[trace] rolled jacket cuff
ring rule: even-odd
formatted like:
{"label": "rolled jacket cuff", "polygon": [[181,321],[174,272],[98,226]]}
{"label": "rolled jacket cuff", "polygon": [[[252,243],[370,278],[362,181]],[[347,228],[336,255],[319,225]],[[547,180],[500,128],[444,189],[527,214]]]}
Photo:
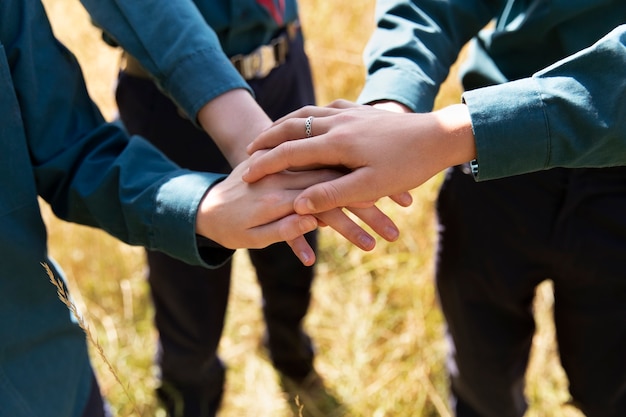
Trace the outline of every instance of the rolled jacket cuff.
{"label": "rolled jacket cuff", "polygon": [[242,88],[254,95],[252,89],[237,71],[229,59],[221,50],[207,49],[191,54],[177,64],[173,72],[160,80],[161,88],[165,90],[178,106],[182,109],[192,122],[198,125],[197,115],[201,107],[218,96],[234,89]]}
{"label": "rolled jacket cuff", "polygon": [[199,205],[205,195],[211,187],[225,177],[223,174],[197,173],[185,170],[179,175],[170,178],[160,187],[156,197],[156,208],[153,221],[153,230],[150,248],[162,251],[189,264],[212,268],[221,266],[234,252],[218,245],[208,245],[196,235],[196,218]]}
{"label": "rolled jacket cuff", "polygon": [[530,78],[499,85],[468,91],[463,94],[463,100],[469,109],[476,144],[477,160],[480,168],[476,178],[482,180],[501,178],[545,169],[549,160],[550,138],[544,106],[535,80]]}
{"label": "rolled jacket cuff", "polygon": [[420,74],[411,74],[404,71],[392,69],[379,70],[367,77],[365,85],[356,102],[364,104],[385,100],[396,101],[406,106],[415,112],[421,113],[431,111],[433,107],[437,89],[425,82]]}

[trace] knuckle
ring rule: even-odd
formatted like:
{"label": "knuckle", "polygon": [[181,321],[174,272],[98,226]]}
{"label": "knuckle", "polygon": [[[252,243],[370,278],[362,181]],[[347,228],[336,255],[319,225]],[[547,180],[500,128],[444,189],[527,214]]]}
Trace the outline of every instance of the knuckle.
{"label": "knuckle", "polygon": [[341,194],[334,184],[330,183],[322,184],[321,190],[322,192],[322,197],[332,206],[338,206],[340,202],[340,198]]}
{"label": "knuckle", "polygon": [[316,106],[310,104],[303,107],[302,108],[303,112],[310,112],[317,108]]}
{"label": "knuckle", "polygon": [[295,239],[300,233],[297,227],[297,225],[292,217],[287,217],[282,220],[279,224],[278,230],[278,234],[282,242],[283,241],[289,241]]}

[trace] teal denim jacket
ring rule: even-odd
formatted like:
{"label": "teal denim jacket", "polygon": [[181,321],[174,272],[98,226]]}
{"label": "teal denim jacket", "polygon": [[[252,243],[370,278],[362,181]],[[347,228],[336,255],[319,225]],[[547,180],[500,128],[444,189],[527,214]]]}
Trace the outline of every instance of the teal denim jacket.
{"label": "teal denim jacket", "polygon": [[626,2],[619,0],[446,0],[378,0],[377,7],[378,26],[369,42],[365,56],[368,73],[366,84],[359,98],[364,103],[387,99],[400,102],[417,112],[431,111],[440,86],[463,46],[470,40],[468,55],[461,67],[460,76],[466,92],[462,95],[471,115],[476,142],[479,167],[477,180],[491,179],[556,167],[599,167],[626,164],[626,27]]}
{"label": "teal denim jacket", "polygon": [[214,174],[202,174],[180,169],[140,137],[129,138],[120,127],[106,123],[88,96],[76,58],[54,38],[40,0],[1,0],[0,5],[0,205],[0,416],[23,417],[77,417],[81,415],[90,389],[91,370],[83,331],[71,320],[69,311],[60,301],[41,263],[50,263],[58,277],[60,272],[48,257],[45,226],[39,210],[38,196],[48,202],[56,215],[65,220],[101,228],[126,242],[162,251],[193,264],[208,266],[222,262],[232,252],[200,249],[195,234],[195,215],[198,204],[209,188],[224,176]]}

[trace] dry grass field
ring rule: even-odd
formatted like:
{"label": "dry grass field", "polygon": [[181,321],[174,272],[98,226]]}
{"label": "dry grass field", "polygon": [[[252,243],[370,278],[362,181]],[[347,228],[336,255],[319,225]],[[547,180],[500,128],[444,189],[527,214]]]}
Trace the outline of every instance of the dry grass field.
{"label": "dry grass field", "polygon": [[[413,192],[415,203],[405,210],[384,201],[380,203],[402,227],[401,241],[391,244],[380,242],[374,251],[366,253],[354,248],[331,230],[322,230],[316,282],[307,327],[318,348],[317,367],[328,383],[351,409],[353,416],[372,417],[449,416],[445,369],[444,321],[438,307],[433,286],[433,255],[436,236],[433,206],[440,178],[436,178]],[[142,250],[118,242],[102,232],[61,222],[53,217],[45,206],[52,255],[66,271],[74,301],[84,316],[104,353],[104,358],[94,350],[92,355],[103,390],[117,417],[160,416],[152,395],[156,380],[152,360],[156,341]],[[236,254],[235,271],[226,327],[220,351],[229,368],[225,398],[221,416],[279,417],[289,415],[274,372],[258,346],[263,327],[260,312],[260,292],[244,251]],[[374,0],[337,1],[301,0],[302,18],[317,87],[319,104],[326,104],[336,98],[355,99],[364,79],[361,53],[373,25]],[[104,45],[77,0],[45,0],[57,35],[78,57],[88,81],[88,88],[108,119],[114,118],[113,87],[119,59],[119,51]],[[536,305],[538,325],[528,377],[529,417],[573,417],[581,415],[563,404],[568,400],[567,382],[558,362],[551,319],[551,287],[547,283],[538,289]],[[437,101],[438,106],[459,101],[460,90],[453,77],[446,84]]]}

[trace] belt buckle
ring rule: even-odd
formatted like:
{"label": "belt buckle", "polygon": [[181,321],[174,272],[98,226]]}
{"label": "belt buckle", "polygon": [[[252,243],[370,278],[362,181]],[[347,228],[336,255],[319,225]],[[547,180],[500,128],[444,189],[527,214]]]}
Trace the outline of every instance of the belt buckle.
{"label": "belt buckle", "polygon": [[273,46],[263,45],[242,59],[242,72],[245,79],[264,78],[268,75],[270,71],[276,67],[276,60]]}

